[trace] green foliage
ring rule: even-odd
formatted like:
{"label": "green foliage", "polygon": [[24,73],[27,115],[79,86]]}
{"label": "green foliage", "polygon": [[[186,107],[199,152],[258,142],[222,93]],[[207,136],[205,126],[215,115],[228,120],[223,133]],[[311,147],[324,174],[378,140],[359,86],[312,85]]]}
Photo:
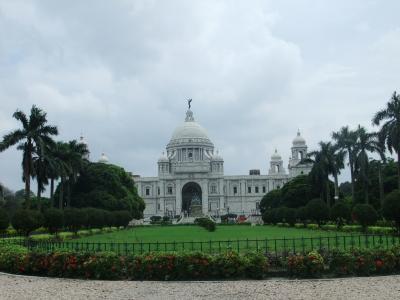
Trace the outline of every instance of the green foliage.
{"label": "green foliage", "polygon": [[290,255],[287,259],[287,270],[290,276],[312,277],[316,277],[320,276],[324,268],[324,260],[322,256],[316,251],[312,251],[305,255]]}
{"label": "green foliage", "polygon": [[71,231],[75,233],[87,224],[87,215],[85,211],[81,209],[72,208],[68,208],[64,210],[64,222],[66,227]]}
{"label": "green foliage", "polygon": [[71,205],[74,207],[91,207],[109,210],[128,210],[134,218],[138,219],[143,217],[144,203],[143,199],[138,196],[133,180],[127,172],[122,168],[111,164],[95,163],[90,163],[82,171],[76,183],[72,185],[71,196]]}
{"label": "green foliage", "polygon": [[329,217],[329,209],[325,202],[324,202],[320,199],[312,199],[306,206],[307,210],[307,214],[310,220],[317,222],[317,224],[321,225],[321,222],[326,221]]}
{"label": "green foliage", "polygon": [[330,211],[330,219],[338,223],[338,225],[342,225],[344,221],[348,221],[351,220],[351,211],[350,207],[343,202],[344,201],[339,201],[339,202],[332,206],[331,210]]}
{"label": "green foliage", "polygon": [[7,213],[4,209],[0,208],[0,232],[4,231],[5,230],[9,227],[9,217]]}
{"label": "green foliage", "polygon": [[282,204],[282,199],[281,190],[279,189],[275,189],[265,194],[260,202],[260,211],[262,214],[266,211],[275,208],[280,207]]}
{"label": "green foliage", "polygon": [[378,215],[376,211],[373,206],[366,204],[357,204],[353,209],[353,219],[359,223],[363,228],[365,230],[368,225],[373,225],[377,222],[378,218]]}
{"label": "green foliage", "polygon": [[105,215],[104,210],[93,208],[87,208],[82,210],[86,213],[87,217],[87,221],[84,225],[88,228],[100,228],[107,224],[105,224]]}
{"label": "green foliage", "polygon": [[400,232],[400,192],[399,190],[395,190],[389,194],[385,197],[382,212],[384,217],[387,219],[395,222],[398,232]]}
{"label": "green foliage", "polygon": [[318,230],[319,229],[319,225],[317,224],[307,224],[306,228],[312,230]]}
{"label": "green foliage", "polygon": [[263,222],[266,224],[275,224],[280,220],[278,220],[276,212],[277,212],[277,209],[269,209],[265,211],[264,212],[262,215]]}
{"label": "green foliage", "polygon": [[205,218],[196,218],[194,223],[204,228],[210,232],[212,232],[216,230],[216,226],[215,222],[214,222],[208,218],[203,217]]}
{"label": "green foliage", "polygon": [[44,223],[43,225],[47,228],[50,233],[57,233],[64,225],[64,215],[62,210],[57,209],[53,208],[49,208],[51,209],[47,209],[44,213]]}
{"label": "green foliage", "polygon": [[299,207],[296,212],[296,219],[301,222],[303,223],[303,228],[307,221],[309,218],[308,214],[308,210],[306,206],[301,206],[303,207]]}
{"label": "green foliage", "polygon": [[38,211],[31,210],[27,210],[23,209],[25,210],[17,210],[11,220],[11,223],[14,228],[18,231],[26,235],[29,235],[29,233],[42,226],[44,221],[43,215]]}
{"label": "green foliage", "polygon": [[129,211],[114,211],[113,213],[112,211],[114,221],[113,225],[118,227],[122,227],[126,228],[131,220],[132,220],[132,217]]}
{"label": "green foliage", "polygon": [[297,208],[306,205],[310,199],[312,199],[318,196],[310,180],[309,176],[305,175],[301,175],[296,177],[287,183],[280,189],[273,190],[266,194],[262,199],[260,203],[260,210],[262,214],[269,209],[281,207],[283,206],[291,208]]}

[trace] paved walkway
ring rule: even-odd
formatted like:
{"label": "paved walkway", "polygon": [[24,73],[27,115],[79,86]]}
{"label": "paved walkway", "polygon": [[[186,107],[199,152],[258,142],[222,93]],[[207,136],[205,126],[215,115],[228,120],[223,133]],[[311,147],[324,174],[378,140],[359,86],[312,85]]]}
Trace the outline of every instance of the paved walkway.
{"label": "paved walkway", "polygon": [[348,300],[355,299],[365,300],[370,299],[400,299],[400,276],[391,276],[356,278],[347,278],[328,280],[296,280],[274,279],[258,281],[188,282],[145,282],[123,281],[92,281],[19,276],[9,275],[0,273],[0,299],[16,299],[20,300],[27,299],[83,299],[87,300],[94,299],[177,299],[181,300],[192,299],[283,299],[287,300],[292,299],[344,299]]}

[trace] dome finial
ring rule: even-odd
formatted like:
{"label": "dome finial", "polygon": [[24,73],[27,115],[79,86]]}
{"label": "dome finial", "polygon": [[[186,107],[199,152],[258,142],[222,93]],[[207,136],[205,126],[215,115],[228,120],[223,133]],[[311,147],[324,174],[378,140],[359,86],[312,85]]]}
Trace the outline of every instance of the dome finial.
{"label": "dome finial", "polygon": [[300,136],[300,129],[298,127],[297,136]]}
{"label": "dome finial", "polygon": [[188,122],[193,122],[195,121],[193,116],[193,112],[191,110],[191,105],[192,99],[190,98],[191,99],[187,99],[188,105],[188,109],[186,113],[186,116],[185,121]]}

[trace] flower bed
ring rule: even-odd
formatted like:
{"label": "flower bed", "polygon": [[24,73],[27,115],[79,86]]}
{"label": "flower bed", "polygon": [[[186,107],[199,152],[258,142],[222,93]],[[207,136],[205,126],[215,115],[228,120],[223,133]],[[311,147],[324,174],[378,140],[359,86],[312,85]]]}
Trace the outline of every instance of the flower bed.
{"label": "flower bed", "polygon": [[400,272],[400,248],[398,247],[387,250],[375,249],[371,250],[332,251],[328,253],[321,253],[314,251],[304,254],[299,254],[270,258],[261,253],[251,253],[239,254],[232,252],[214,255],[209,255],[201,253],[150,253],[143,255],[119,255],[112,253],[42,252],[31,252],[23,247],[5,243],[0,245],[0,271],[21,274],[71,278],[141,280],[199,280],[222,279],[242,279],[246,278],[259,279],[285,274],[290,277],[315,277],[384,274],[391,274]]}

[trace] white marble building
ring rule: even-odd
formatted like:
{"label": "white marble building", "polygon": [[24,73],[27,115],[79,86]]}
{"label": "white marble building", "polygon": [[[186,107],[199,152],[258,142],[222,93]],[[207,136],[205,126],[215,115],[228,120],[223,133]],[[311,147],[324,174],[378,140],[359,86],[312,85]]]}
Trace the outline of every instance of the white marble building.
{"label": "white marble building", "polygon": [[247,215],[257,213],[260,201],[267,192],[279,188],[292,178],[300,174],[307,174],[311,169],[311,164],[300,161],[307,155],[307,146],[299,131],[293,141],[291,157],[289,161],[287,173],[283,166],[283,160],[276,150],[271,157],[268,175],[261,175],[259,170],[250,170],[249,175],[228,176],[224,175],[224,159],[214,150],[214,145],[208,136],[206,130],[195,121],[193,114],[189,106],[184,123],[176,128],[163,154],[158,161],[158,177],[141,177],[135,176],[134,180],[140,196],[145,200],[146,206],[144,213],[145,217],[156,215],[175,215],[188,214],[194,216],[201,215],[221,215],[227,213],[243,214]]}

